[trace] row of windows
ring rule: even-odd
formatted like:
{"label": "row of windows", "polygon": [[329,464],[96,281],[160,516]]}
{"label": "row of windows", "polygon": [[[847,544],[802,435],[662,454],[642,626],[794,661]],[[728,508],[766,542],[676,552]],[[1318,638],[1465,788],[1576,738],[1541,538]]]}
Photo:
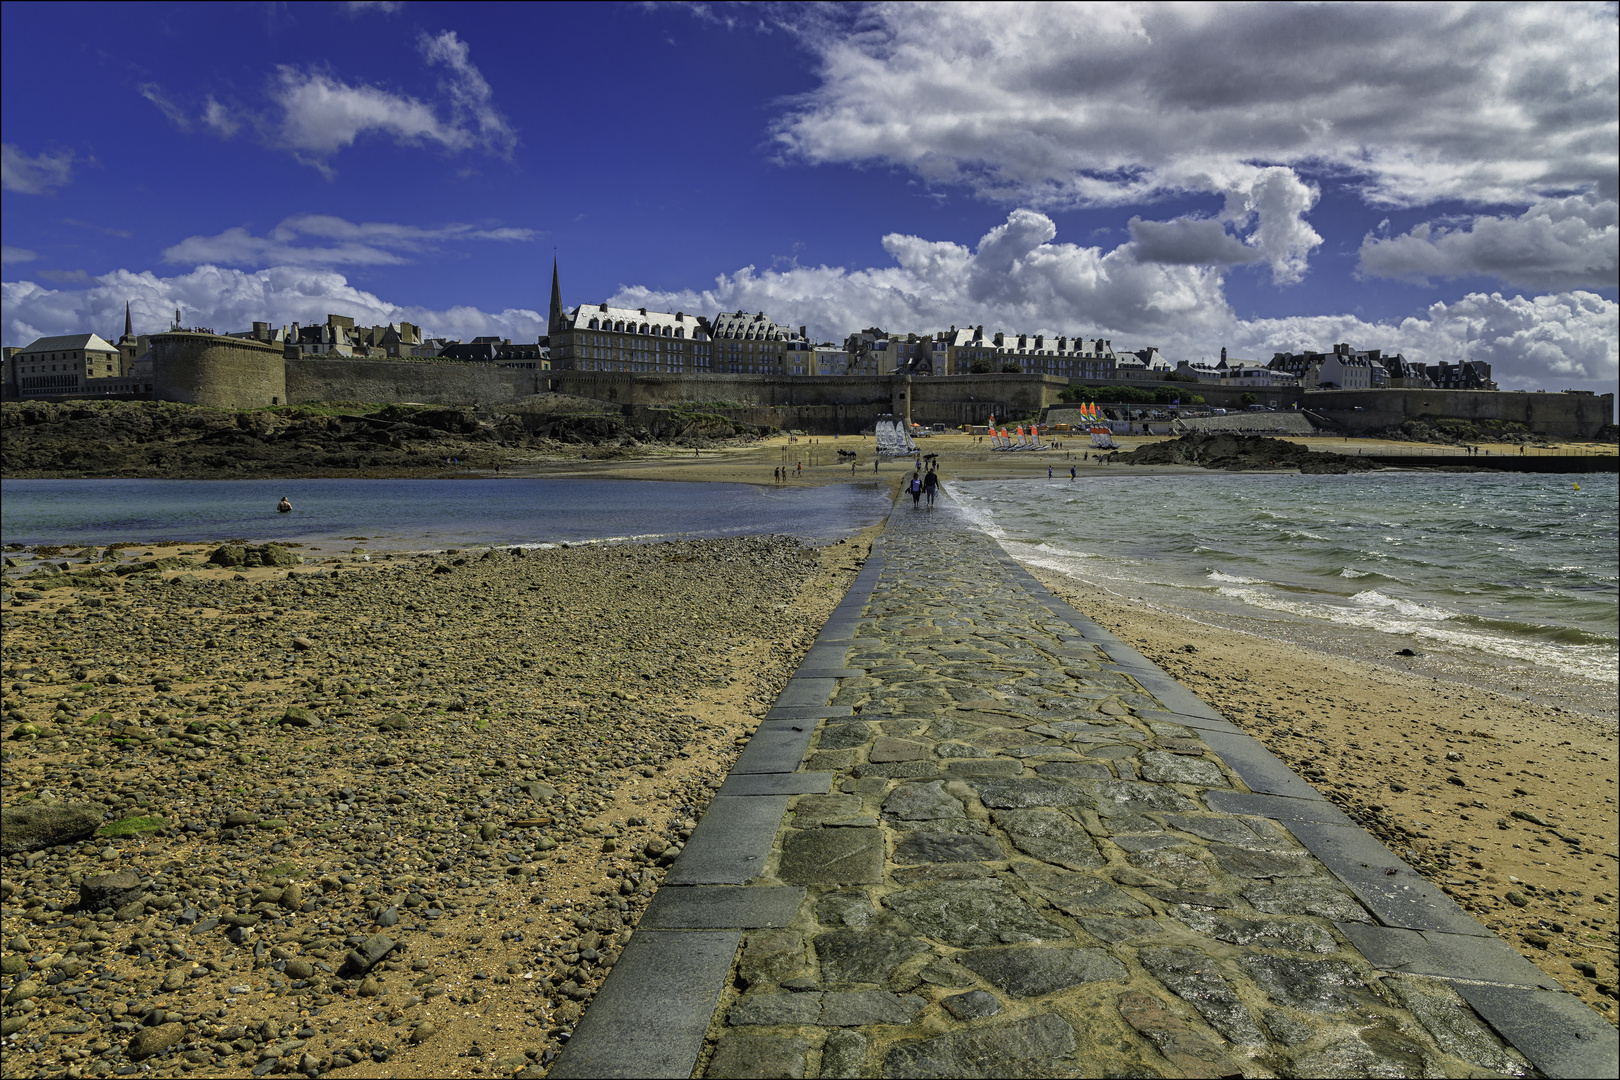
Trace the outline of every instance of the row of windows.
{"label": "row of windows", "polygon": [[685,338],[684,328],[661,327],[645,323],[637,324],[633,322],[627,323],[622,320],[601,320],[591,318],[587,328],[593,330],[603,330],[626,333],[638,333],[642,335]]}
{"label": "row of windows", "polygon": [[27,390],[37,389],[71,387],[76,388],[81,384],[76,375],[47,375],[20,379],[21,388]]}

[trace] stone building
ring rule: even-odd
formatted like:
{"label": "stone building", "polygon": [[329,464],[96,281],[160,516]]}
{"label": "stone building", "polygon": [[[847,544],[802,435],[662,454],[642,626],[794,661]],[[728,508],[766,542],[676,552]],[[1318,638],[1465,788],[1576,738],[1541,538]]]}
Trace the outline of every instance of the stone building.
{"label": "stone building", "polygon": [[761,312],[750,314],[740,310],[733,313],[719,313],[711,325],[714,372],[726,374],[814,375],[814,355],[803,325],[795,333],[789,328],[776,324]]}
{"label": "stone building", "polygon": [[1376,362],[1377,352],[1352,350],[1348,344],[1335,344],[1329,353],[1306,351],[1295,353],[1276,353],[1267,366],[1272,369],[1293,374],[1306,390],[1325,389],[1371,389],[1382,385],[1387,376],[1383,366]]}
{"label": "stone building", "polygon": [[579,306],[570,311],[563,309],[557,265],[554,261],[552,289],[546,343],[551,369],[561,370],[680,374],[705,374],[714,372],[710,329],[706,319],[681,312],[667,313],[604,304]]}
{"label": "stone building", "polygon": [[6,360],[5,382],[8,389],[15,388],[16,397],[27,399],[100,392],[106,384],[93,382],[97,380],[118,380],[124,374],[119,348],[93,333],[40,338],[12,353]]}
{"label": "stone building", "polygon": [[1047,375],[1078,380],[1113,379],[1116,365],[1116,357],[1110,340],[1064,335],[993,333],[987,335],[982,326],[951,329],[935,336],[934,373],[943,375],[1004,372]]}
{"label": "stone building", "polygon": [[1425,371],[1429,385],[1439,389],[1472,390],[1497,390],[1499,386],[1491,379],[1491,364],[1481,361],[1464,361],[1457,364],[1442,361],[1437,364],[1427,366]]}

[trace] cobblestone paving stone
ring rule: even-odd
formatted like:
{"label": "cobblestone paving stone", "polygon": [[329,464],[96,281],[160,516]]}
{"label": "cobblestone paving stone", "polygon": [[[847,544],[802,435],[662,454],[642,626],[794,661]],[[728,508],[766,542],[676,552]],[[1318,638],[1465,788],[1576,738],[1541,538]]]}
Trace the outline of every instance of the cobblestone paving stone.
{"label": "cobblestone paving stone", "polygon": [[1465,1076],[1530,1073],[1524,1058],[1501,1042],[1443,979],[1379,973],[1334,925],[1375,922],[1355,897],[1274,820],[1210,810],[1205,793],[1249,790],[1191,727],[1152,718],[1171,711],[1010,575],[999,548],[945,503],[930,513],[897,508],[882,542],[883,569],[839,664],[865,673],[839,680],[829,705],[854,711],[821,722],[803,769],[835,772],[831,793],[794,796],[760,884],[803,886],[807,895],[790,928],[747,932],[698,1069],[709,1076]]}

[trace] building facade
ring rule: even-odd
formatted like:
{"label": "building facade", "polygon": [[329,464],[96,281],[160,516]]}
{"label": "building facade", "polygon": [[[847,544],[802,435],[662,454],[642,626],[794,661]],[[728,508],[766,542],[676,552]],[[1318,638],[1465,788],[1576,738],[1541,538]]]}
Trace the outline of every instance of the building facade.
{"label": "building facade", "polygon": [[[1298,378],[1304,389],[1372,389],[1384,384],[1386,376],[1383,366],[1377,362],[1378,352],[1352,350],[1348,344],[1335,344],[1329,353],[1306,351],[1295,353],[1276,353],[1267,366],[1274,370],[1290,373]],[[1376,366],[1379,370],[1376,378],[1373,370]]]}
{"label": "building facade", "polygon": [[705,374],[714,372],[710,330],[707,320],[681,312],[667,313],[602,304],[580,305],[570,311],[563,309],[558,268],[554,265],[546,345],[552,370],[566,370],[677,374]]}
{"label": "building facade", "polygon": [[936,336],[936,343],[944,347],[936,349],[935,375],[1006,372],[1049,375],[1076,380],[1105,380],[1114,378],[1117,358],[1110,340],[1064,335],[985,333],[983,326],[960,328],[954,326]]}
{"label": "building facade", "polygon": [[110,384],[100,380],[120,380],[124,373],[119,348],[94,333],[40,338],[14,352],[7,358],[5,381],[9,389],[15,387],[16,396],[24,399],[106,392],[127,392],[107,390]]}
{"label": "building facade", "polygon": [[814,375],[814,353],[802,325],[795,334],[790,328],[777,325],[762,312],[750,314],[740,310],[733,313],[719,313],[711,324],[710,333],[714,372],[728,374]]}

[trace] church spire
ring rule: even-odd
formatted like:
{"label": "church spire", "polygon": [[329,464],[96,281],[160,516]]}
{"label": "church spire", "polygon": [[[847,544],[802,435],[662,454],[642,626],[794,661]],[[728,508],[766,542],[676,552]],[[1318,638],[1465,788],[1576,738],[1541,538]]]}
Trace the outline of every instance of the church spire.
{"label": "church spire", "polygon": [[123,338],[133,338],[132,320],[130,307],[130,303],[126,300],[126,311]]}
{"label": "church spire", "polygon": [[557,261],[554,256],[553,274],[548,325],[548,335],[557,333],[562,327],[563,309]]}

